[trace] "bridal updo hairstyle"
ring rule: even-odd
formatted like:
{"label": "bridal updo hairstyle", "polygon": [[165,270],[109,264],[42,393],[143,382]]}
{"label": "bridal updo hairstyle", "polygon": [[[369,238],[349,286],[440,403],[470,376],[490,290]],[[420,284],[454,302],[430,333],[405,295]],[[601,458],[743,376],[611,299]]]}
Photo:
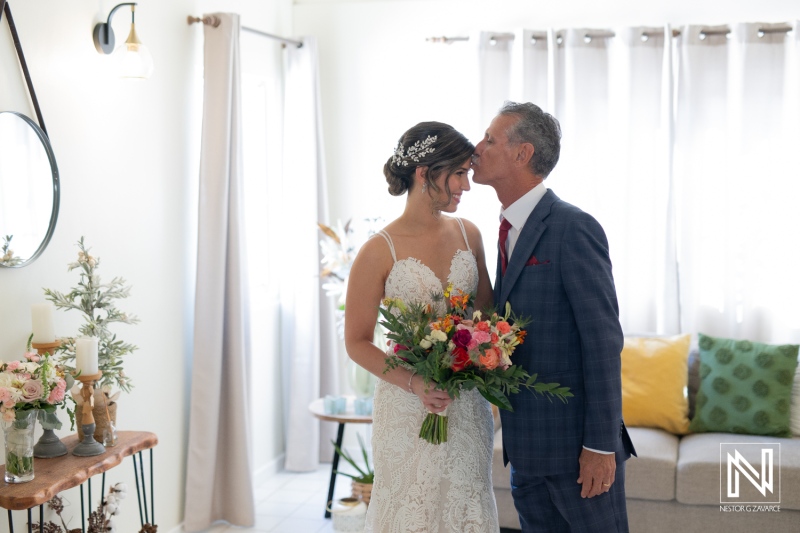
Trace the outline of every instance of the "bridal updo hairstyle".
{"label": "bridal updo hairstyle", "polygon": [[[428,188],[436,192],[440,190],[434,182],[443,171],[447,176],[458,169],[473,153],[474,145],[462,134],[449,125],[438,122],[421,122],[404,133],[399,140],[395,152],[384,165],[384,174],[389,187],[389,193],[395,196],[404,194],[415,186],[414,179],[415,171],[418,166],[428,167],[426,178]],[[419,142],[422,147],[434,148],[432,152],[425,153],[415,162],[408,152],[409,148]],[[448,196],[448,204],[451,194],[447,182],[445,182],[445,190]],[[436,141],[428,142],[428,137],[436,137]]]}

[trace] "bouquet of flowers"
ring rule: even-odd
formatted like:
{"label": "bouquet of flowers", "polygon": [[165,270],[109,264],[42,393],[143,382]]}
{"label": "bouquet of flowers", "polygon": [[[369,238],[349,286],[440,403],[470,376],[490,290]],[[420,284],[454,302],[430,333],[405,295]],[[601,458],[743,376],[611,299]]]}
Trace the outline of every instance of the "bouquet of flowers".
{"label": "bouquet of flowers", "polygon": [[[568,387],[562,387],[557,383],[539,383],[536,374],[530,375],[520,367],[512,364],[511,357],[517,346],[524,342],[526,320],[513,315],[508,303],[504,313],[473,311],[473,295],[455,291],[449,286],[444,294],[434,295],[434,302],[444,301],[446,309],[443,315],[438,315],[431,305],[406,304],[399,299],[386,298],[380,310],[383,319],[381,323],[388,331],[387,338],[394,342],[395,357],[387,357],[387,371],[402,364],[423,377],[426,385],[434,384],[436,388],[447,392],[451,398],[457,398],[461,391],[475,389],[491,403],[502,409],[513,410],[507,395],[519,393],[521,386],[549,398],[557,398],[564,402],[572,395]],[[429,413],[423,421],[420,437],[433,444],[447,441],[447,416]]]}

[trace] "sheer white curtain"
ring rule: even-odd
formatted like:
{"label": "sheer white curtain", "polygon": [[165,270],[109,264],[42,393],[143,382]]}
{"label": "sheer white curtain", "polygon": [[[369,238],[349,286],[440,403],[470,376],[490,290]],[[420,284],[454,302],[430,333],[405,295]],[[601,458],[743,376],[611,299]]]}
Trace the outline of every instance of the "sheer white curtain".
{"label": "sheer white curtain", "polygon": [[316,398],[338,391],[338,370],[336,359],[338,342],[335,331],[332,304],[322,290],[319,277],[321,259],[317,221],[328,221],[327,197],[319,90],[317,45],[314,38],[303,38],[303,47],[287,46],[285,62],[284,147],[283,192],[280,203],[286,238],[281,249],[273,251],[285,257],[280,296],[286,451],[285,469],[296,471],[309,471],[317,468],[321,453],[326,460],[332,455],[331,440],[335,437],[333,424],[326,424],[321,431],[319,422],[308,412],[308,405]]}
{"label": "sheer white curtain", "polygon": [[[608,234],[624,330],[632,332],[698,332],[780,342],[800,340],[800,283],[792,283],[792,272],[798,262],[793,208],[800,188],[793,152],[800,143],[798,32],[770,32],[776,25],[740,24],[733,26],[729,36],[687,26],[675,38],[671,28],[615,28],[613,32],[588,29],[518,31],[505,59],[499,57],[496,49],[480,55],[481,78],[499,81],[485,90],[481,103],[498,101],[504,89],[508,98],[535,102],[558,118],[563,130],[561,161],[545,183],[563,199],[577,205],[598,218]],[[485,38],[479,46],[492,46]]]}
{"label": "sheer white curtain", "polygon": [[249,369],[250,363],[248,293],[243,215],[239,30],[239,15],[219,13],[220,27],[204,26],[204,89],[198,224],[198,253],[189,437],[184,528],[188,531],[203,531],[218,519],[240,526],[252,526],[255,520],[249,426]]}
{"label": "sheer white curtain", "polygon": [[704,33],[700,27],[684,27],[678,40],[679,56],[675,156],[675,174],[679,186],[680,224],[679,243],[684,327],[713,334],[767,341],[790,342],[800,341],[800,284],[796,280],[798,260],[797,231],[797,200],[800,196],[800,182],[796,154],[800,141],[798,28],[795,22],[793,32],[769,33],[770,24],[739,24],[731,26],[729,35]]}

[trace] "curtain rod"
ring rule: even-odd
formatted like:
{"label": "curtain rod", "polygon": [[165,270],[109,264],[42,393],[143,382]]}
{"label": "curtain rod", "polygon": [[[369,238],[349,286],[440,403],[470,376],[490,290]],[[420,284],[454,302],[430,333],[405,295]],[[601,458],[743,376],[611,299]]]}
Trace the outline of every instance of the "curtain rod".
{"label": "curtain rod", "polygon": [[[759,37],[767,34],[788,33],[794,29],[791,25],[785,24],[786,25],[760,27],[758,31]],[[457,36],[453,37],[442,36],[425,38],[427,42],[450,44],[454,42],[465,41],[469,41],[469,36]],[[717,35],[730,35],[731,29],[727,27],[708,27],[700,30],[700,36],[703,40],[706,36]],[[590,30],[585,33],[584,38],[587,42],[594,38],[610,38],[615,37],[615,32],[607,30]],[[490,36],[489,41],[493,44],[500,41],[513,41],[516,35],[509,33],[499,33]],[[642,39],[646,40],[651,37],[655,37],[663,35],[663,31],[653,28],[642,31]],[[532,32],[530,38],[533,45],[538,41],[546,41],[547,37],[547,32]],[[681,31],[676,29],[672,31],[672,37],[677,37],[681,35]],[[562,37],[557,36],[558,40]]]}
{"label": "curtain rod", "polygon": [[[255,34],[277,40],[282,42],[284,47],[287,44],[295,45],[297,48],[301,48],[304,44],[300,41],[294,40],[271,34],[255,29],[244,26],[240,26],[242,30]],[[190,25],[194,23],[202,23],[211,26],[215,28],[219,26],[221,22],[219,18],[213,15],[207,15],[203,17],[194,17],[190,15],[187,18],[187,23]]]}

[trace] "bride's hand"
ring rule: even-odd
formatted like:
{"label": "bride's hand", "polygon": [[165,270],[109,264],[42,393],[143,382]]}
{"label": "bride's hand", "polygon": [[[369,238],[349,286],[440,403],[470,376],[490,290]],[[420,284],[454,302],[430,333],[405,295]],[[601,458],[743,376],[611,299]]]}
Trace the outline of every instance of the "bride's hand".
{"label": "bride's hand", "polygon": [[445,410],[452,401],[447,392],[437,389],[430,385],[426,386],[421,376],[416,375],[411,378],[411,389],[420,399],[427,410],[432,413],[439,413]]}

